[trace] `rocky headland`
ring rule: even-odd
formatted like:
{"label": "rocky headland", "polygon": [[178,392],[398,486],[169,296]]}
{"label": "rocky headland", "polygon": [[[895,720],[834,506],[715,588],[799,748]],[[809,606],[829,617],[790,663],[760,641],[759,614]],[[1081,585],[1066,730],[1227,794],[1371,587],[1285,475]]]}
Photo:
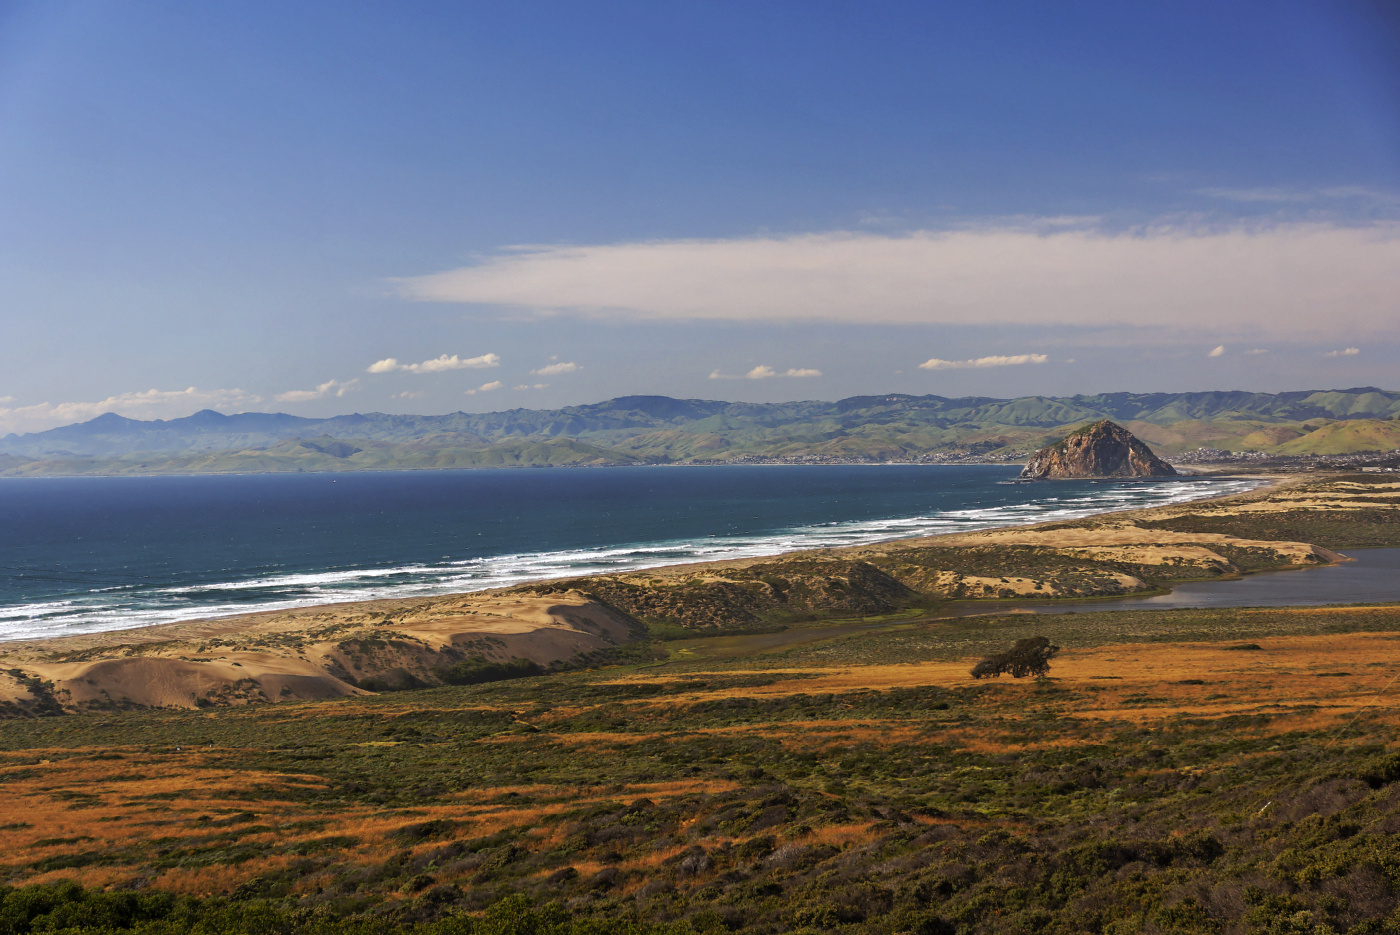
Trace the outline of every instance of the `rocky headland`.
{"label": "rocky headland", "polygon": [[1171,465],[1156,456],[1149,447],[1123,427],[1109,420],[1102,420],[1081,427],[1057,442],[1038,451],[1021,472],[1022,478],[1039,479],[1148,477],[1175,476],[1177,472]]}

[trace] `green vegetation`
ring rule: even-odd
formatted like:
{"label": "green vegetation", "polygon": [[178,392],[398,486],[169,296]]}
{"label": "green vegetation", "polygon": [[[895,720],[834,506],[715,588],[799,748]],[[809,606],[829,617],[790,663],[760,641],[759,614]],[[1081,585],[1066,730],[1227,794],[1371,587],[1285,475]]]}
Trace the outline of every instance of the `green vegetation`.
{"label": "green vegetation", "polygon": [[973,667],[970,674],[974,679],[997,678],[1004,674],[1010,674],[1014,679],[1031,676],[1042,677],[1048,675],[1050,668],[1049,661],[1061,648],[1053,645],[1046,637],[1037,636],[1019,640],[1008,650],[984,658]]}
{"label": "green vegetation", "polygon": [[513,658],[506,662],[491,662],[480,656],[475,656],[470,659],[458,662],[441,672],[444,683],[451,685],[472,685],[523,677],[542,675],[545,669],[528,659]]}
{"label": "green vegetation", "polygon": [[142,423],[113,416],[0,442],[0,475],[370,470],[701,462],[751,459],[892,460],[978,456],[1015,459],[1046,446],[1077,427],[1111,418],[1164,455],[1204,447],[1288,454],[1339,454],[1400,448],[1400,393],[1358,387],[1351,390],[1273,394],[1229,393],[1131,394],[1003,399],[891,395],[840,400],[759,404],[632,396],[566,409],[433,416],[355,415],[318,420],[252,413],[228,417],[210,411],[164,423]]}
{"label": "green vegetation", "polygon": [[275,932],[290,935],[662,935],[692,931],[668,926],[574,919],[556,903],[538,909],[522,896],[507,898],[479,916],[451,913],[433,922],[401,921],[382,919],[348,920],[327,914],[279,906],[262,900],[175,898],[168,894],[108,893],[84,889],[71,883],[53,886],[37,885],[0,891],[0,926],[7,935],[29,935],[33,933],[70,933],[74,935],[98,935],[128,933],[135,935],[268,935]]}
{"label": "green vegetation", "polygon": [[646,573],[618,577],[601,575],[519,586],[507,592],[533,595],[581,590],[653,627],[679,627],[702,631],[768,629],[790,623],[848,614],[872,615],[886,613],[927,602],[925,597],[870,563],[840,559],[813,558],[805,555],[740,567],[725,567],[719,576],[655,578]]}
{"label": "green vegetation", "polygon": [[1247,539],[1306,542],[1330,548],[1400,547],[1400,510],[1393,490],[1379,490],[1380,486],[1395,484],[1394,476],[1368,474],[1349,474],[1330,477],[1300,488],[1306,494],[1324,499],[1343,500],[1342,508],[1318,509],[1303,503],[1298,508],[1250,512],[1237,512],[1208,503],[1194,505],[1177,515],[1162,519],[1145,518],[1138,523],[1142,528],[1226,535]]}
{"label": "green vegetation", "polygon": [[1313,509],[1223,516],[1199,515],[1144,522],[1142,527],[1184,532],[1221,534],[1250,539],[1302,541],[1330,548],[1387,547],[1400,546],[1400,511],[1350,511],[1320,512]]}
{"label": "green vegetation", "polygon": [[[27,819],[7,826],[3,864],[13,888],[0,901],[0,931],[369,933],[836,932],[864,933],[1391,932],[1400,920],[1400,768],[1391,709],[1340,704],[1389,680],[1383,648],[1400,635],[1400,605],[1356,609],[1175,611],[937,620],[893,616],[874,623],[843,621],[775,634],[695,638],[661,645],[670,660],[646,669],[613,668],[308,704],[40,718],[9,722],[0,738],[0,794],[8,810]],[[1063,647],[1054,677],[1022,683],[967,679],[966,661],[1035,636]],[[1336,678],[1338,663],[1277,648],[1316,635],[1332,648],[1364,637],[1382,667]],[[1173,664],[1183,640],[1224,650],[1250,640],[1259,648],[1184,678],[1143,668]],[[92,882],[80,891],[55,877]]]}
{"label": "green vegetation", "polygon": [[[23,709],[0,735],[0,851],[0,932],[567,935],[839,932],[851,935],[1261,933],[1373,935],[1400,932],[1400,716],[1390,704],[1400,605],[940,616],[925,586],[940,575],[1092,585],[1094,575],[1202,576],[1277,567],[1281,557],[1266,546],[1220,545],[1228,565],[1095,563],[1045,547],[977,546],[864,550],[867,559],[797,556],[728,568],[588,578],[515,590],[584,589],[643,620],[643,638],[553,667],[458,653],[430,687],[403,669],[359,679],[384,694],[319,702],[75,714]],[[1255,500],[1174,508],[1155,525],[1199,523],[1203,531],[1353,544],[1389,536],[1387,489],[1360,475],[1285,488],[1277,496],[1328,500],[1331,509],[1239,512]],[[340,645],[367,659],[385,641],[356,637]],[[44,682],[23,683],[43,704]]]}

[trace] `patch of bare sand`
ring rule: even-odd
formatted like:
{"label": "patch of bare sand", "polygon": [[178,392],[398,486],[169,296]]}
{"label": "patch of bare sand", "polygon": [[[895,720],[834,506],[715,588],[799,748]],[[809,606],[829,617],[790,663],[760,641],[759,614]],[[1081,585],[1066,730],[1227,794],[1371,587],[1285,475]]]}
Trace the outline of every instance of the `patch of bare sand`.
{"label": "patch of bare sand", "polygon": [[1290,564],[1312,564],[1342,560],[1341,555],[1307,543],[1267,540],[1252,540],[1212,533],[1193,533],[1143,528],[1129,522],[1064,528],[1027,527],[992,530],[943,538],[938,544],[943,547],[1009,545],[1034,547],[1064,552],[1100,561],[1125,561],[1143,564],[1168,564],[1230,563],[1227,558],[1211,550],[1211,546],[1226,546],[1273,551]]}
{"label": "patch of bare sand", "polygon": [[65,707],[74,710],[114,707],[193,707],[199,704],[319,699],[365,693],[357,684],[377,676],[433,684],[439,669],[469,655],[500,662],[517,657],[544,664],[617,645],[633,637],[635,624],[628,618],[578,592],[540,597],[486,593],[400,601],[373,601],[252,614],[105,633],[0,644],[0,670],[18,669],[23,675],[0,675],[0,700],[34,703],[36,694],[28,682],[34,678],[50,683],[53,696]]}

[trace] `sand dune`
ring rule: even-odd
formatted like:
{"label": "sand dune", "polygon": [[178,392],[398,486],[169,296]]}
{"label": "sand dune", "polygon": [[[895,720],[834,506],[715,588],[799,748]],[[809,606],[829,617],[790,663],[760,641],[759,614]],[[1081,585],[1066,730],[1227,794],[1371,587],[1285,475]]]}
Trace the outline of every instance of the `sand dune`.
{"label": "sand dune", "polygon": [[[1146,525],[1164,519],[1255,515],[1268,510],[1395,511],[1400,483],[1352,484],[1314,477],[1290,479],[1248,494],[1076,521],[908,540],[861,547],[654,569],[623,575],[538,583],[507,590],[427,598],[358,602],[252,614],[53,639],[0,643],[0,716],[84,710],[222,705],[328,698],[441,683],[448,667],[474,659],[498,663],[519,659],[545,666],[587,657],[645,635],[645,627],[633,617],[585,592],[590,581],[640,592],[690,592],[712,585],[762,590],[773,586],[736,573],[774,561],[809,577],[818,590],[835,581],[838,596],[851,592],[850,570],[825,571],[821,564],[852,566],[911,549],[987,554],[1001,547],[1029,548],[1082,560],[1096,575],[1089,586],[1124,594],[1147,586],[1122,567],[1207,566],[1233,573],[1229,555],[1243,550],[1265,556],[1274,568],[1341,561],[1339,554],[1309,543],[1252,539],[1212,532],[1173,531]],[[933,597],[953,588],[974,597],[1009,593],[1056,597],[1060,585],[1051,577],[1017,574],[979,577],[976,568],[954,574],[929,565],[905,580],[895,563],[882,563],[899,582],[884,578],[893,588],[913,588]]]}
{"label": "sand dune", "polygon": [[146,707],[184,707],[332,697],[365,693],[365,686],[439,684],[445,667],[475,656],[497,663],[519,658],[546,665],[622,644],[637,634],[635,621],[576,592],[539,597],[505,596],[489,593],[409,600],[360,602],[246,615],[81,636],[0,643],[0,703],[12,711],[57,704],[68,710]]}

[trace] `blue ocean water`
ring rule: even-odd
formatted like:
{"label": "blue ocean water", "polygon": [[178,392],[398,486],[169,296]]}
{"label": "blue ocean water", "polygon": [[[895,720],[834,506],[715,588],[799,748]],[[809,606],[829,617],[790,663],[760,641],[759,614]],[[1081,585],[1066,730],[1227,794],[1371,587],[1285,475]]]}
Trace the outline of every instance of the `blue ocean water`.
{"label": "blue ocean water", "polygon": [[476,590],[559,576],[858,544],[894,538],[1051,520],[1217,495],[1256,486],[1248,480],[1191,478],[1153,482],[1072,482],[1009,484],[1017,468],[997,466],[880,465],[876,466],[745,466],[0,479],[0,639],[55,636],[326,602]]}

